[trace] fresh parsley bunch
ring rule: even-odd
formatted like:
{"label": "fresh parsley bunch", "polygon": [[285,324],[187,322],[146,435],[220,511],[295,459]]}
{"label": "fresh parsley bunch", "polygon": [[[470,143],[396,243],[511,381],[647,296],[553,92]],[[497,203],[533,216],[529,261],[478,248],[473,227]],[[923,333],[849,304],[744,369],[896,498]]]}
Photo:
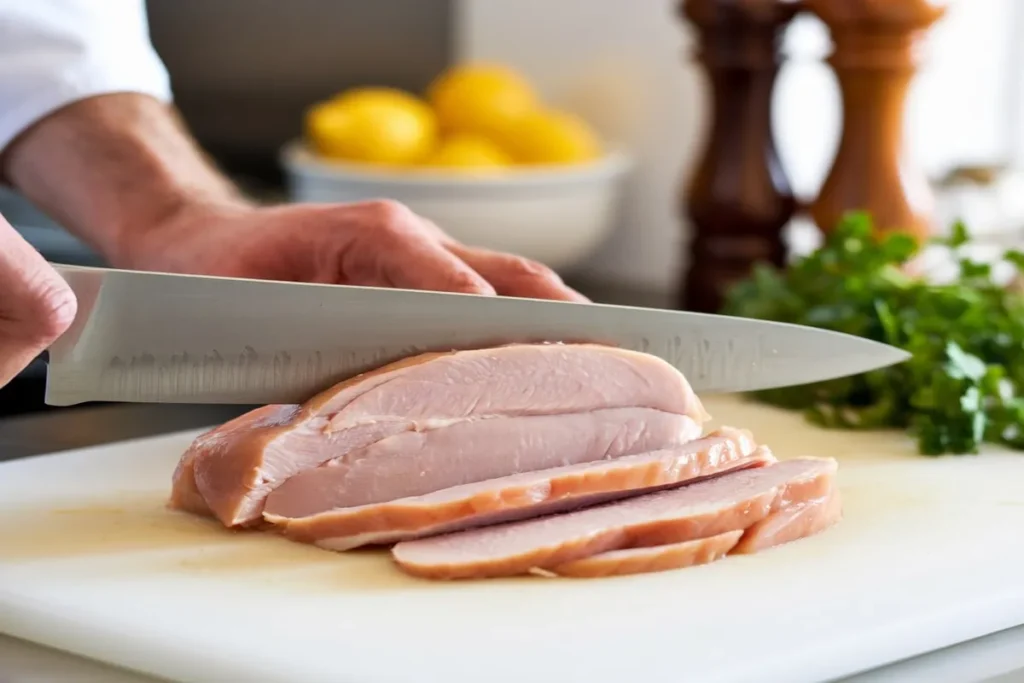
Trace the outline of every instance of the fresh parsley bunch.
{"label": "fresh parsley bunch", "polygon": [[[933,284],[907,274],[903,266],[919,252],[919,246],[911,237],[897,233],[875,237],[871,219],[866,213],[851,213],[829,234],[821,248],[782,270],[762,265],[729,292],[724,314],[788,322],[830,329],[882,341],[913,353],[913,358],[897,366],[814,384],[755,392],[761,401],[782,407],[802,410],[810,421],[828,427],[858,429],[893,427],[912,429],[922,454],[977,453],[980,442],[989,441],[1024,450],[1024,295],[993,281],[990,265],[973,261],[958,252],[969,236],[963,224],[955,225],[951,238],[935,241],[953,249],[959,264],[959,277],[947,284]],[[1024,253],[1009,249],[1003,258],[1024,270]]]}

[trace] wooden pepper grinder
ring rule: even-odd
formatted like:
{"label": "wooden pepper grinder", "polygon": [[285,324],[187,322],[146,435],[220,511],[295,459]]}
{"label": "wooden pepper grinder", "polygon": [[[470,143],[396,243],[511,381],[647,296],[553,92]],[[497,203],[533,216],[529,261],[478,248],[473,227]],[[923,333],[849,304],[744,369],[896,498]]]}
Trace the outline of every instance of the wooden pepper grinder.
{"label": "wooden pepper grinder", "polygon": [[720,309],[727,288],[749,275],[754,264],[761,261],[782,265],[787,255],[781,232],[795,211],[795,203],[788,180],[781,167],[771,129],[771,97],[781,60],[779,46],[781,34],[800,8],[794,0],[682,0],[679,13],[699,30],[697,57],[710,81],[713,106],[712,126],[703,156],[683,196],[683,212],[689,217],[693,231],[689,247],[689,264],[678,298],[679,308],[710,313]]}
{"label": "wooden pepper grinder", "polygon": [[925,174],[908,162],[903,147],[904,114],[908,89],[917,70],[919,47],[926,32],[945,12],[946,0],[807,0],[807,7],[829,27],[835,48],[828,61],[837,75],[843,99],[843,132],[833,165],[810,211],[814,221],[823,232],[832,230],[847,210],[866,210],[872,213],[878,231],[902,231],[921,239],[931,232],[932,195]]}

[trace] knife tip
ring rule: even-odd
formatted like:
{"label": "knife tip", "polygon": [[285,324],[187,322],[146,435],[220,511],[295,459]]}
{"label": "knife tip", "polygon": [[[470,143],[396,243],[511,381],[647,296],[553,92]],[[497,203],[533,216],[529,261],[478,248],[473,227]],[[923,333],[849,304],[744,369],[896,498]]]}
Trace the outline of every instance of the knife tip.
{"label": "knife tip", "polygon": [[882,349],[881,360],[885,361],[884,366],[898,365],[912,358],[913,354],[905,350],[895,346],[881,342],[877,342]]}

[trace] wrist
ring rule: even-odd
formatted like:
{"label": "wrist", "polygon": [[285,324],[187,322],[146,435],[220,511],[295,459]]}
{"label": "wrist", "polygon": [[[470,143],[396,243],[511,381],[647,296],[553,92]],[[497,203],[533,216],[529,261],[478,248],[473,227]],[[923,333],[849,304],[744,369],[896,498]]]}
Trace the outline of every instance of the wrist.
{"label": "wrist", "polygon": [[168,199],[161,211],[155,211],[118,231],[120,237],[115,247],[107,257],[112,266],[132,270],[152,270],[164,272],[191,272],[211,258],[218,258],[218,254],[190,253],[191,245],[203,243],[202,234],[232,223],[232,219],[254,209],[255,205],[241,197],[213,197],[197,192],[185,192]]}
{"label": "wrist", "polygon": [[167,188],[158,200],[134,210],[125,211],[117,223],[107,226],[111,238],[102,253],[113,267],[137,270],[166,269],[165,261],[174,261],[175,245],[196,231],[210,229],[226,218],[253,209],[254,205],[239,194],[228,193],[214,194],[202,188]]}

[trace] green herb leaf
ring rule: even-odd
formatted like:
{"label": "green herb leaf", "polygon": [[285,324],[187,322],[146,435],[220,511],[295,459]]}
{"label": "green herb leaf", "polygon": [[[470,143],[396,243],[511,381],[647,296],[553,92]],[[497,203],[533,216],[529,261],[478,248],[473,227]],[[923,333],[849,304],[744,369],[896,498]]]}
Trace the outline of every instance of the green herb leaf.
{"label": "green herb leaf", "polygon": [[[782,270],[761,266],[729,293],[724,314],[815,326],[863,336],[904,348],[914,356],[904,364],[864,374],[810,385],[758,392],[755,397],[767,403],[804,412],[810,422],[831,428],[870,429],[885,427],[906,428],[916,435],[921,454],[975,453],[986,440],[1024,451],[1024,311],[1024,295],[993,282],[990,266],[962,256],[959,249],[971,239],[964,223],[956,222],[949,237],[938,241],[955,251],[961,274],[955,282],[935,286],[906,274],[902,267],[920,251],[917,242],[905,234],[876,235],[870,216],[864,212],[848,213],[819,249]],[[1024,270],[1024,252],[1008,250],[1002,259]]]}
{"label": "green herb leaf", "polygon": [[955,248],[967,243],[969,240],[969,236],[968,231],[965,225],[961,220],[957,220],[952,227],[951,235],[947,242],[949,246]]}

